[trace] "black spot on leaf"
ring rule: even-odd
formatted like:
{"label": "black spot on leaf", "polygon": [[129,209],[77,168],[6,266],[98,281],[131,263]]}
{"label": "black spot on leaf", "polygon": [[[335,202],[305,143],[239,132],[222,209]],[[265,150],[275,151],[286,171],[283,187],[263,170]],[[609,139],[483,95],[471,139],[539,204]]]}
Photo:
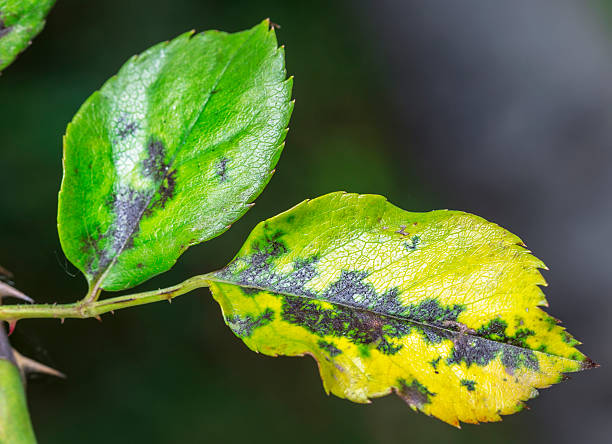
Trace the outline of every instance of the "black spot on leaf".
{"label": "black spot on leaf", "polygon": [[99,251],[99,240],[94,237],[90,235],[87,235],[83,236],[80,243],[81,245],[80,250],[83,254],[87,254],[91,252],[92,250],[95,252]]}
{"label": "black spot on leaf", "polygon": [[[326,290],[318,294],[307,288],[307,284],[317,275],[316,265],[319,260],[317,256],[294,261],[292,272],[281,274],[273,271],[273,262],[288,251],[282,240],[283,232],[269,230],[264,224],[265,242],[257,241],[250,247],[256,251],[249,256],[240,258],[218,274],[222,278],[253,290],[247,290],[247,294],[264,290],[274,293],[285,295],[282,316],[286,321],[301,325],[320,336],[331,335],[348,338],[356,344],[365,345],[376,344],[376,349],[385,354],[395,354],[404,347],[391,339],[400,338],[415,330],[420,332],[425,340],[431,343],[439,343],[451,335],[444,330],[414,323],[409,321],[441,327],[445,321],[454,320],[464,310],[463,306],[455,305],[448,307],[441,306],[436,300],[430,299],[408,306],[401,305],[398,288],[392,288],[379,295],[372,284],[363,281],[369,274],[361,271],[343,271],[337,280],[328,286]],[[332,309],[323,309],[316,300],[322,300],[337,305]]]}
{"label": "black spot on leaf", "polygon": [[410,333],[415,326],[408,322],[378,315],[367,311],[341,306],[336,306],[330,309],[322,308],[319,302],[315,300],[293,296],[284,296],[281,317],[287,322],[304,327],[311,332],[321,337],[330,336],[343,337],[358,345],[367,345],[376,344],[379,351],[386,354],[395,354],[402,348],[402,344],[394,344],[390,338],[400,338]]}
{"label": "black spot on leaf", "polygon": [[453,339],[454,345],[451,356],[446,361],[450,364],[464,362],[469,366],[474,365],[485,366],[498,356],[501,356],[501,361],[508,373],[512,374],[514,370],[523,366],[535,371],[539,370],[539,363],[533,351],[483,338],[475,336],[470,336],[460,333],[456,333]]}
{"label": "black spot on leaf", "polygon": [[0,38],[1,38],[8,34],[12,30],[12,26],[7,27],[6,25],[5,27],[5,22],[3,18],[1,16],[0,18]]}
{"label": "black spot on leaf", "polygon": [[368,276],[368,273],[361,271],[342,271],[339,279],[330,285],[320,298],[328,301],[366,310],[371,310],[378,313],[397,315],[403,313],[407,308],[401,304],[398,298],[399,294],[399,289],[393,288],[382,294],[378,294],[373,285],[362,281]]}
{"label": "black spot on leaf", "polygon": [[139,129],[139,124],[134,121],[128,121],[124,118],[119,119],[119,126],[117,130],[117,136],[122,140],[126,138],[126,137],[130,137],[134,135],[137,129]]}
{"label": "black spot on leaf", "polygon": [[444,307],[436,299],[426,299],[418,304],[414,304],[404,308],[404,316],[414,321],[431,324],[439,326],[445,326],[444,323],[449,321],[456,322],[458,317],[465,309],[465,307],[461,305],[455,304],[449,307]]}
{"label": "black spot on leaf", "polygon": [[425,386],[415,379],[409,384],[404,379],[398,379],[399,389],[396,389],[396,393],[407,403],[413,408],[422,409],[423,407],[431,402],[431,398],[435,396],[436,394],[428,390]]}
{"label": "black spot on leaf", "polygon": [[227,165],[229,161],[229,159],[225,157],[222,157],[217,163],[215,169],[215,171],[218,177],[220,182],[224,182],[228,179],[227,174]]}
{"label": "black spot on leaf", "polygon": [[143,162],[143,175],[152,179],[156,182],[160,181],[164,178],[169,167],[165,160],[165,145],[161,142],[152,138],[147,147],[147,156]]}
{"label": "black spot on leaf", "polygon": [[174,195],[176,183],[176,170],[174,169],[168,173],[164,179],[160,188],[160,201],[159,205],[164,208],[167,201],[171,199]]}
{"label": "black spot on leaf", "polygon": [[570,334],[564,331],[562,333],[562,338],[563,342],[564,342],[571,345],[576,345],[577,343],[578,342],[574,339],[572,337]]}
{"label": "black spot on leaf", "polygon": [[113,224],[113,233],[112,231],[113,244],[112,248],[117,252],[120,251],[123,246],[127,246],[129,240],[133,235],[139,224],[143,209],[146,205],[149,199],[146,193],[134,190],[128,187],[122,187],[114,195],[113,207],[115,215],[115,220]]}
{"label": "black spot on leaf", "polygon": [[501,342],[519,347],[527,348],[526,339],[531,336],[535,335],[535,331],[528,329],[518,329],[514,336],[508,336],[506,332],[508,325],[505,321],[499,318],[497,318],[490,321],[487,325],[483,326],[476,331],[476,335],[483,337],[499,342]]}
{"label": "black spot on leaf", "polygon": [[416,250],[417,249],[420,242],[420,237],[415,235],[410,240],[410,242],[405,242],[404,245],[407,250],[411,252]]}
{"label": "black spot on leaf", "polygon": [[390,342],[386,336],[382,335],[379,343],[376,348],[382,353],[388,355],[393,355],[399,352],[403,348],[403,344],[397,344]]}
{"label": "black spot on leaf", "polygon": [[318,346],[322,349],[328,352],[328,353],[332,358],[342,353],[342,351],[336,347],[333,343],[322,340],[318,341]]}
{"label": "black spot on leaf", "polygon": [[436,374],[437,372],[438,374],[438,367],[440,360],[441,362],[441,357],[438,357],[429,362],[430,364],[433,368]]}
{"label": "black spot on leaf", "polygon": [[[258,287],[264,289],[271,288],[276,288],[281,277],[271,270],[272,261],[275,257],[279,257],[287,251],[285,245],[280,242],[273,241],[261,248],[257,247],[256,252],[245,259],[240,259],[232,263],[223,270],[219,272],[219,276],[244,286]],[[239,271],[235,270],[244,267]]]}
{"label": "black spot on leaf", "polygon": [[467,388],[468,391],[475,391],[476,381],[464,379],[461,380],[461,385]]}
{"label": "black spot on leaf", "polygon": [[228,316],[226,320],[233,332],[240,337],[247,337],[251,335],[255,329],[269,324],[274,319],[274,310],[267,308],[260,316],[255,317],[248,315],[246,317],[234,316]]}

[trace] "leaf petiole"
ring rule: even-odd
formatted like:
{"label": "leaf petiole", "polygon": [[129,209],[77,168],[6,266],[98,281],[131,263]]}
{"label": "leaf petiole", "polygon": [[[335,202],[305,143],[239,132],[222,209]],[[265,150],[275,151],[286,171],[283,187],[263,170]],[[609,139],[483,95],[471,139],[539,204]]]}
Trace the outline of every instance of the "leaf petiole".
{"label": "leaf petiole", "polygon": [[68,304],[32,304],[4,305],[0,306],[0,321],[14,322],[21,319],[50,318],[62,319],[69,318],[97,318],[103,314],[117,310],[166,300],[170,301],[174,298],[202,287],[208,287],[208,275],[198,275],[173,286],[161,289],[126,295],[100,300],[91,301],[86,298],[76,303]]}

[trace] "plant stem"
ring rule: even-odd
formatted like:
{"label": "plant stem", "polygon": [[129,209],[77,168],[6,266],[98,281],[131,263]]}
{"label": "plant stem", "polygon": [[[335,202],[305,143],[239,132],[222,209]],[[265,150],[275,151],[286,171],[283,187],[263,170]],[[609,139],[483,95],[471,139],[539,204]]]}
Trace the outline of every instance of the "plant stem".
{"label": "plant stem", "polygon": [[166,300],[170,300],[198,288],[208,287],[208,275],[198,275],[172,287],[100,300],[91,300],[85,299],[79,302],[70,304],[34,304],[4,305],[0,306],[0,321],[14,322],[21,319],[40,318],[55,318],[59,319],[72,318],[97,318],[102,314],[125,308]]}
{"label": "plant stem", "polygon": [[21,374],[15,362],[12,349],[7,339],[4,327],[0,326],[0,438],[0,442],[4,443],[21,444],[34,444],[36,441],[32,427],[26,401],[24,388]]}

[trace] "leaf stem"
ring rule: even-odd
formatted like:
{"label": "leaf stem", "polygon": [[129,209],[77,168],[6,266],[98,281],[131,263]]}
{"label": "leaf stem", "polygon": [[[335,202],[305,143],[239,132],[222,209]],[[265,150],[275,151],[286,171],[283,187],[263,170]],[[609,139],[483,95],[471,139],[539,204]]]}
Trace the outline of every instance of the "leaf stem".
{"label": "leaf stem", "polygon": [[69,318],[97,318],[102,314],[125,308],[166,300],[170,301],[174,298],[201,287],[208,287],[208,275],[198,275],[174,286],[156,290],[132,294],[101,300],[90,300],[86,298],[79,302],[70,304],[32,304],[4,305],[0,306],[0,321],[14,322],[21,319],[48,318],[64,319]]}

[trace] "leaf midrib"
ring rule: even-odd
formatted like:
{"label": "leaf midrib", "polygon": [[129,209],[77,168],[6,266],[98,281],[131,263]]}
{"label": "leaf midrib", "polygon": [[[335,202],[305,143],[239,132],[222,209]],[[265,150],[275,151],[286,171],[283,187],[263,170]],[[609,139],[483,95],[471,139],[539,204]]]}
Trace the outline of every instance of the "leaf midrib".
{"label": "leaf midrib", "polygon": [[520,350],[525,350],[556,358],[579,363],[583,366],[584,362],[555,354],[518,346],[501,341],[494,340],[480,335],[467,332],[460,332],[424,322],[415,320],[405,317],[380,312],[376,310],[359,307],[344,303],[311,297],[303,294],[297,294],[284,291],[278,291],[260,286],[249,284],[242,284],[231,281],[220,279],[215,276],[219,271],[207,275],[207,280],[218,283],[232,285],[244,288],[251,288],[276,294],[324,302],[357,311],[375,314],[379,316],[406,322],[452,334],[456,336],[460,335],[477,338]]}

